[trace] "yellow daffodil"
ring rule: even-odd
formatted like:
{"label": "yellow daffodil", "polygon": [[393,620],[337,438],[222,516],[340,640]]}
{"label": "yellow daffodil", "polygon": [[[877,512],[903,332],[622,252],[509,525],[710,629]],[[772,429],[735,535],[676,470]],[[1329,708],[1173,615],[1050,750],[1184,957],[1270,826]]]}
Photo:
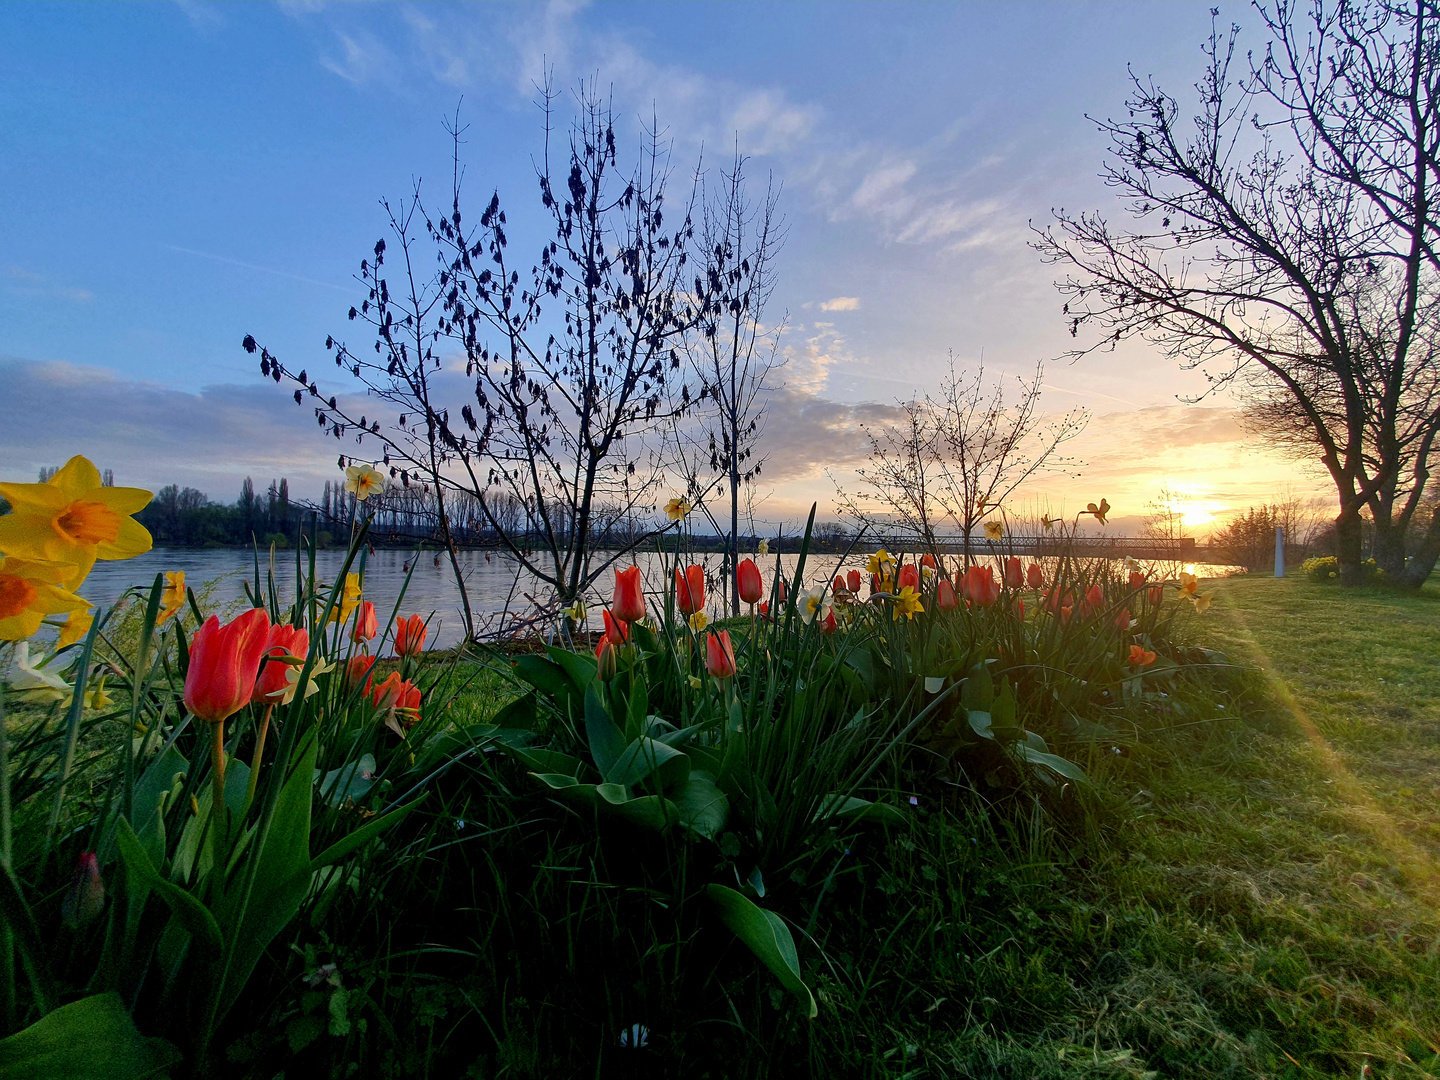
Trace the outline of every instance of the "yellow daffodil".
{"label": "yellow daffodil", "polygon": [[802,620],[806,625],[818,619],[823,622],[830,610],[831,605],[826,594],[826,585],[820,584],[807,589],[799,598],[798,609]]}
{"label": "yellow daffodil", "polygon": [[1093,515],[1100,524],[1105,524],[1107,515],[1111,508],[1107,500],[1103,498],[1098,506],[1094,503],[1088,503],[1085,513]]}
{"label": "yellow daffodil", "polygon": [[574,623],[583,626],[586,620],[587,612],[586,606],[582,599],[577,599],[575,603],[567,608],[563,609],[564,616]]}
{"label": "yellow daffodil", "polygon": [[689,685],[692,690],[701,690],[703,683],[699,677],[692,675],[688,678]]}
{"label": "yellow daffodil", "polygon": [[987,540],[992,541],[997,541],[1003,538],[1004,532],[1004,527],[1002,522],[998,521],[988,521],[984,523],[984,529]]}
{"label": "yellow daffodil", "polygon": [[758,555],[763,556],[768,555],[769,547],[768,540],[762,538],[757,545],[757,551]]}
{"label": "yellow daffodil", "polygon": [[908,619],[912,619],[915,613],[924,611],[919,595],[913,587],[907,585],[900,590],[896,597],[892,616],[895,621],[903,615]]}
{"label": "yellow daffodil", "polygon": [[345,490],[355,495],[358,502],[364,502],[372,495],[383,491],[385,484],[385,476],[371,465],[364,465],[350,465],[346,470]]}
{"label": "yellow daffodil", "polygon": [[0,557],[0,641],[17,641],[29,637],[38,630],[45,616],[70,612],[71,617],[90,608],[89,602],[69,591],[63,584],[73,576],[74,567],[68,564],[36,561],[25,559]]}
{"label": "yellow daffodil", "polygon": [[165,572],[165,584],[161,596],[161,606],[157,620],[157,627],[178,613],[185,604],[186,596],[185,571]]}
{"label": "yellow daffodil", "polygon": [[1192,599],[1195,610],[1197,614],[1202,614],[1210,608],[1213,597],[1209,594],[1197,594]]}
{"label": "yellow daffodil", "polygon": [[888,568],[895,560],[886,549],[881,548],[869,557],[867,561],[867,572],[873,575],[878,575],[883,578],[888,576]]}
{"label": "yellow daffodil", "polygon": [[1054,526],[1058,521],[1060,519],[1051,518],[1047,515],[1042,515],[1041,522],[1046,531],[1052,531]]}
{"label": "yellow daffodil", "polygon": [[86,696],[86,705],[93,710],[98,711],[108,708],[114,703],[112,696],[104,689],[106,674],[102,672],[99,676],[94,687]]}
{"label": "yellow daffodil", "polygon": [[[290,705],[298,689],[304,661],[289,657],[281,659],[287,662],[286,676],[287,684],[285,688],[273,692],[267,696],[276,698],[279,705]],[[316,678],[333,670],[336,664],[327,662],[317,662],[312,669],[305,689],[304,698],[310,697],[320,689]]]}
{"label": "yellow daffodil", "polygon": [[881,593],[890,593],[894,592],[894,578],[889,575],[881,575],[874,581],[875,586],[874,591]]}
{"label": "yellow daffodil", "polygon": [[692,509],[690,502],[681,496],[669,500],[665,507],[665,511],[670,520],[677,522],[688,516]]}
{"label": "yellow daffodil", "polygon": [[148,531],[131,517],[149,503],[153,495],[144,489],[102,486],[100,474],[91,462],[77,454],[46,483],[32,484],[0,483],[0,495],[10,503],[12,512],[0,518],[0,549],[12,557],[63,564],[70,568],[68,577],[61,583],[77,589],[96,559],[127,559],[150,550],[153,541]]}
{"label": "yellow daffodil", "polygon": [[1185,572],[1181,572],[1179,576],[1179,589],[1182,596],[1191,599],[1198,593],[1198,579],[1195,575]]}
{"label": "yellow daffodil", "polygon": [[358,604],[362,594],[359,573],[347,573],[343,591],[339,601],[332,610],[329,618],[330,622],[345,622]]}
{"label": "yellow daffodil", "polygon": [[704,611],[695,611],[689,618],[689,625],[694,632],[698,633],[704,630],[708,624],[708,619]]}
{"label": "yellow daffodil", "polygon": [[65,623],[61,628],[57,643],[57,649],[63,649],[81,640],[89,633],[95,617],[88,611],[72,611]]}

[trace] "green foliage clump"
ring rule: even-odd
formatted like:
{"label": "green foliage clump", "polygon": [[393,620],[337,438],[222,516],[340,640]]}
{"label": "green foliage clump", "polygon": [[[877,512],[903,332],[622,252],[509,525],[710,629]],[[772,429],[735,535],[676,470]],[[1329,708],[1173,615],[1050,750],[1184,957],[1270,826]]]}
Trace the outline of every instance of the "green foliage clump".
{"label": "green foliage clump", "polygon": [[[1321,584],[1339,580],[1339,568],[1338,559],[1334,556],[1307,558],[1301,565],[1301,573],[1311,580]],[[1375,583],[1383,580],[1385,576],[1383,568],[1379,567],[1375,559],[1370,557],[1361,564],[1362,580],[1367,583]]]}

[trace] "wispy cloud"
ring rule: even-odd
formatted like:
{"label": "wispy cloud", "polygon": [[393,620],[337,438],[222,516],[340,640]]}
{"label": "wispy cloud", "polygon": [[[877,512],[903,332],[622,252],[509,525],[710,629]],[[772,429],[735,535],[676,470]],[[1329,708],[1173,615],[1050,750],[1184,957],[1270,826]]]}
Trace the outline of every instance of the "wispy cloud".
{"label": "wispy cloud", "polygon": [[855,297],[837,297],[824,301],[820,305],[821,310],[826,312],[839,311],[854,311],[859,309],[860,305],[859,299]]}
{"label": "wispy cloud", "polygon": [[81,303],[90,301],[95,297],[90,290],[55,283],[45,275],[12,264],[0,267],[0,273],[5,279],[4,291],[12,295],[30,298],[55,298]]}

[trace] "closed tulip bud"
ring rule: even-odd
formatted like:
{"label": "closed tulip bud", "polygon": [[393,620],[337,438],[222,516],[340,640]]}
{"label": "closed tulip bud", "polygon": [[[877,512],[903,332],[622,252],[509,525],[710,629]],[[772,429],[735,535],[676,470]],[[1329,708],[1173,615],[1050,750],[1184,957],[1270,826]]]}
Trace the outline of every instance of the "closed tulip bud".
{"label": "closed tulip bud", "polygon": [[838,573],[833,580],[831,586],[831,590],[832,594],[837,594],[846,591],[845,581]]}
{"label": "closed tulip bud", "polygon": [[862,573],[858,570],[850,570],[846,576],[846,582],[848,591],[857,595],[863,583]]}
{"label": "closed tulip bud", "polygon": [[1087,591],[1085,597],[1087,603],[1093,608],[1099,607],[1104,604],[1104,592],[1098,584],[1092,584]]}
{"label": "closed tulip bud", "polygon": [[1160,605],[1163,600],[1163,586],[1157,585],[1151,587],[1149,591],[1149,599],[1151,604],[1156,606]]}
{"label": "closed tulip bud", "polygon": [[1115,621],[1115,625],[1122,630],[1129,628],[1131,617],[1129,609],[1123,609]]}
{"label": "closed tulip bud", "polygon": [[72,929],[80,929],[92,922],[99,916],[104,905],[105,891],[96,853],[86,852],[79,856],[70,888],[63,899],[61,913],[64,924]]}
{"label": "closed tulip bud", "polygon": [[254,608],[224,626],[213,615],[205,622],[192,640],[183,697],[187,709],[197,718],[212,723],[220,723],[241,709],[251,700],[260,663],[266,649],[270,626],[268,615],[263,609]]}
{"label": "closed tulip bud", "polygon": [[680,613],[687,617],[704,608],[705,575],[703,566],[691,564],[682,572],[679,567],[675,567],[676,601]]}
{"label": "closed tulip bud", "polygon": [[762,601],[756,606],[760,616],[764,618],[768,618],[770,614],[770,605],[768,601]]}
{"label": "closed tulip bud", "polygon": [[752,559],[746,558],[737,565],[736,572],[737,588],[741,601],[747,604],[755,604],[760,601],[764,591],[763,581],[759,568]]}
{"label": "closed tulip bud", "polygon": [[920,566],[928,568],[933,571],[939,570],[934,554],[927,553],[922,556],[920,560]]}
{"label": "closed tulip bud", "polygon": [[1147,576],[1138,570],[1132,570],[1129,574],[1128,582],[1131,590],[1137,591],[1143,587]]}
{"label": "closed tulip bud", "polygon": [[617,670],[617,649],[608,637],[602,637],[597,647],[597,678],[603,681],[613,678]]}
{"label": "closed tulip bud", "polygon": [[360,606],[352,632],[351,637],[354,642],[371,641],[378,633],[378,621],[373,603],[365,600]]}
{"label": "closed tulip bud", "polygon": [[645,607],[641,579],[641,571],[637,565],[616,571],[615,589],[612,604],[612,611],[615,618],[627,623],[637,621],[645,617]]}
{"label": "closed tulip bud", "polygon": [[1025,605],[1023,600],[1016,599],[1016,603],[1017,615],[1020,621],[1024,622],[1025,616]]}
{"label": "closed tulip bud", "polygon": [[1024,579],[1021,560],[1017,557],[1011,556],[1006,560],[1004,572],[1006,586],[1013,589],[1021,588],[1024,583]]}
{"label": "closed tulip bud", "polygon": [[986,607],[993,605],[999,598],[1000,584],[995,578],[993,568],[986,566],[982,567],[977,565],[968,568],[965,575],[964,592],[967,598],[977,606]]}
{"label": "closed tulip bud", "polygon": [[709,633],[706,640],[706,653],[707,671],[713,677],[719,679],[729,678],[735,674],[736,664],[732,644],[728,630]]}
{"label": "closed tulip bud", "polygon": [[788,589],[786,580],[782,577],[778,582],[776,599],[779,604],[784,605],[787,599]]}
{"label": "closed tulip bud", "polygon": [[920,587],[920,575],[919,568],[913,564],[906,564],[900,568],[897,579],[897,591],[909,587],[919,593]]}
{"label": "closed tulip bud", "polygon": [[959,605],[959,600],[953,587],[948,578],[941,578],[938,583],[937,604],[940,610],[949,611],[957,609]]}
{"label": "closed tulip bud", "polygon": [[394,639],[394,651],[399,656],[409,656],[422,652],[429,629],[419,614],[413,614],[397,621]]}
{"label": "closed tulip bud", "polygon": [[1031,563],[1026,574],[1026,581],[1029,588],[1037,590],[1042,589],[1044,582],[1043,573],[1038,563]]}
{"label": "closed tulip bud", "polygon": [[262,663],[259,669],[251,699],[253,703],[276,704],[288,685],[287,674],[289,665],[269,658],[286,656],[303,659],[308,654],[308,634],[306,630],[285,624],[276,624],[270,628]]}

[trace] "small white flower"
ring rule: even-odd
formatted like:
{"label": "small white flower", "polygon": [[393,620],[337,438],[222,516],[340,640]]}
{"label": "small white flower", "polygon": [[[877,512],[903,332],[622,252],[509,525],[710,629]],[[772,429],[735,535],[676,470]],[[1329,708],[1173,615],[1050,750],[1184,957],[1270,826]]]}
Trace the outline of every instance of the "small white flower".
{"label": "small white flower", "polygon": [[73,688],[55,671],[47,670],[47,664],[55,658],[30,660],[29,641],[23,640],[15,644],[11,663],[6,679],[21,700],[42,703],[52,703],[69,701]]}
{"label": "small white flower", "polygon": [[[287,681],[286,688],[272,692],[268,697],[277,698],[280,705],[287,705],[291,703],[298,689],[302,669],[301,665],[289,664],[285,673]],[[319,691],[320,687],[316,681],[317,677],[334,669],[334,663],[320,662],[313,667],[303,696],[307,698]]]}
{"label": "small white flower", "polygon": [[819,584],[808,589],[801,595],[798,606],[802,621],[807,624],[819,619],[823,621],[828,616],[831,606],[827,594],[827,590],[825,584]]}

